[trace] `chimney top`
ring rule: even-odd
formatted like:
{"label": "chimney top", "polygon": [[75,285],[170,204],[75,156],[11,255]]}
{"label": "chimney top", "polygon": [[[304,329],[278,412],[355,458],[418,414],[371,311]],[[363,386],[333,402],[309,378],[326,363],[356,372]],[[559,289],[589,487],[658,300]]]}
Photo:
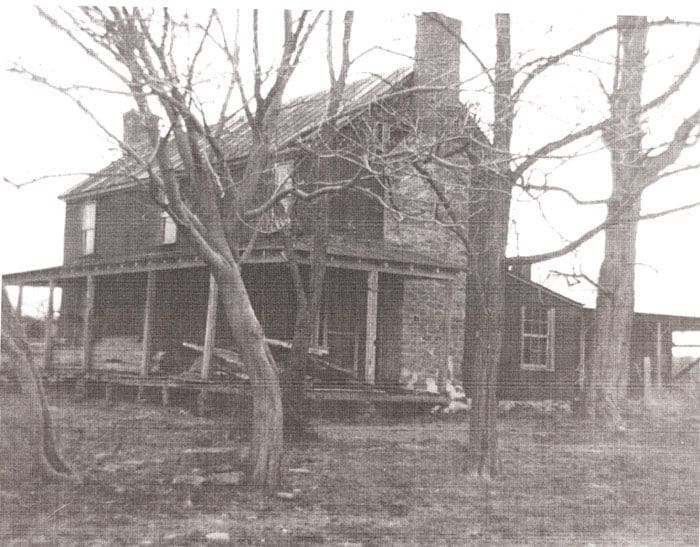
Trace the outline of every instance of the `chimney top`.
{"label": "chimney top", "polygon": [[[149,145],[148,128],[141,113],[134,109],[131,109],[123,114],[123,142],[130,147],[138,150]],[[149,115],[150,123],[157,123],[157,117],[154,115]]]}
{"label": "chimney top", "polygon": [[[418,88],[416,95],[416,109],[418,117],[430,125],[440,125],[454,118],[455,112],[460,106],[459,98],[460,76],[461,21],[435,12],[425,12],[417,17],[414,69],[414,87]],[[429,91],[420,91],[420,88],[441,88]]]}

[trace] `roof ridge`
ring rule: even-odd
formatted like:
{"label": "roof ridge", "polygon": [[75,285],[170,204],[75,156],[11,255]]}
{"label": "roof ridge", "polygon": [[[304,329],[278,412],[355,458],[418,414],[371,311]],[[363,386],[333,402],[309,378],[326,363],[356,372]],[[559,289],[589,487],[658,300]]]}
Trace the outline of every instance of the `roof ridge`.
{"label": "roof ridge", "polygon": [[[301,95],[284,102],[281,106],[281,118],[278,123],[278,129],[273,137],[274,146],[278,149],[282,147],[294,137],[303,133],[323,119],[325,113],[312,110],[316,102],[320,103],[330,92],[329,88]],[[364,77],[347,83],[341,105],[350,109],[363,106],[365,101],[371,102],[402,81],[411,73],[412,67],[407,65],[399,67],[388,73],[369,73]],[[127,156],[122,156],[59,195],[59,199],[70,199],[86,194],[98,194],[110,190],[126,187],[123,175],[113,173],[109,171],[122,164],[127,169],[131,163],[136,169],[135,160]],[[247,152],[246,145],[250,128],[247,124],[245,114],[239,111],[224,121],[225,132],[223,136],[226,146],[230,148],[230,159],[244,157]],[[285,124],[292,126],[286,129]]]}

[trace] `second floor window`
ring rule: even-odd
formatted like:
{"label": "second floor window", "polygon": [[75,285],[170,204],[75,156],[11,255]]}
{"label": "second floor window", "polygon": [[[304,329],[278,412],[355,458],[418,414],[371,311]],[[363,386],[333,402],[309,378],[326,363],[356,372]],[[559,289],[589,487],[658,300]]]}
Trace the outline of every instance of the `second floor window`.
{"label": "second floor window", "polygon": [[547,308],[542,306],[530,305],[521,307],[521,356],[520,363],[521,369],[530,370],[554,371],[555,308]]}
{"label": "second floor window", "polygon": [[162,211],[160,221],[160,243],[164,245],[173,244],[177,242],[177,226],[174,220],[166,211]]}
{"label": "second floor window", "polygon": [[95,249],[95,236],[96,214],[96,202],[92,201],[84,204],[82,209],[81,230],[81,249],[82,255],[90,255],[94,253]]}

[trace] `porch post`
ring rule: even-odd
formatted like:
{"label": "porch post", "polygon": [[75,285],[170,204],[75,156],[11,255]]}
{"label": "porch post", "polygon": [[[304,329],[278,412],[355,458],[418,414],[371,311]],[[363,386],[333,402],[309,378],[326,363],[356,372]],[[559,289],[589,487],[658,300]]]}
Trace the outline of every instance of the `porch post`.
{"label": "porch post", "polygon": [[661,322],[657,322],[656,343],[656,387],[661,389],[662,383],[661,377],[662,371],[662,363],[664,355],[663,340],[663,333],[662,326]]}
{"label": "porch post", "polygon": [[652,391],[651,386],[651,359],[646,355],[643,359],[643,395],[644,405],[647,406],[650,404]]}
{"label": "porch post", "polygon": [[18,289],[18,293],[16,309],[16,313],[18,318],[21,318],[22,314],[23,300],[23,285],[19,285]]}
{"label": "porch post", "polygon": [[156,288],[156,271],[152,270],[147,273],[146,297],[143,326],[142,349],[141,376],[146,378],[149,374],[149,366],[152,343],[152,334],[153,312]]}
{"label": "porch post", "polygon": [[371,384],[375,383],[376,353],[377,319],[378,270],[373,270],[368,272],[367,285],[366,327],[365,350],[366,350],[365,361],[365,382]]}
{"label": "porch post", "polygon": [[93,333],[94,309],[96,282],[95,276],[89,275],[86,279],[86,289],[85,304],[83,320],[83,355],[82,362],[84,374],[89,374],[91,367],[91,360]]}
{"label": "porch post", "polygon": [[53,370],[53,361],[52,357],[53,343],[54,307],[53,302],[55,284],[53,278],[49,284],[49,290],[48,307],[45,325],[44,350],[43,359],[43,367],[46,372]]}
{"label": "porch post", "polygon": [[213,275],[210,275],[208,300],[205,331],[204,346],[202,360],[201,376],[202,380],[209,380],[210,365],[215,343],[215,338],[218,302],[218,286]]}

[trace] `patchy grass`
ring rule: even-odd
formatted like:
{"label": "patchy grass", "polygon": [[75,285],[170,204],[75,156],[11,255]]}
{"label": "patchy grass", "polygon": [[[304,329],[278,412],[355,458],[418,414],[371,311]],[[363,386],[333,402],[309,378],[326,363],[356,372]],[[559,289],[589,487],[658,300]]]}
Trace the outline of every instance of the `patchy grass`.
{"label": "patchy grass", "polygon": [[178,464],[178,455],[187,448],[237,442],[226,417],[198,418],[178,409],[120,404],[108,410],[99,400],[79,403],[61,395],[52,400],[64,455],[91,478],[81,488],[52,485],[1,492],[0,501],[0,545],[43,543],[53,545],[96,544],[204,544],[207,532],[228,532],[231,544],[454,544],[494,542],[552,544],[698,544],[697,421],[686,413],[675,412],[653,417],[641,411],[634,415],[626,432],[590,431],[572,417],[533,412],[505,415],[499,423],[503,473],[489,484],[471,477],[464,467],[468,435],[467,423],[457,418],[395,422],[375,420],[366,425],[319,421],[320,442],[289,446],[285,458],[285,490],[300,489],[294,500],[271,498],[235,487],[207,487],[193,494],[171,484],[174,475],[191,472]]}

